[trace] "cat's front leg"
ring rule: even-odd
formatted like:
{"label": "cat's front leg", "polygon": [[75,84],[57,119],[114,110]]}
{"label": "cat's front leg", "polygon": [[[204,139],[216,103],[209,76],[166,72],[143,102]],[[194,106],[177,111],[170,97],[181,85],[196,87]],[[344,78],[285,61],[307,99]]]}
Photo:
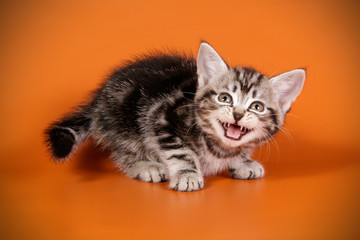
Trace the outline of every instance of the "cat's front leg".
{"label": "cat's front leg", "polygon": [[165,151],[165,162],[168,168],[169,174],[169,187],[177,191],[194,191],[202,189],[204,186],[204,180],[203,175],[200,169],[200,165],[195,155],[191,151],[191,150],[183,146],[178,149],[173,149]]}
{"label": "cat's front leg", "polygon": [[240,158],[233,161],[229,164],[229,172],[233,178],[238,179],[248,179],[246,180],[253,179],[262,178],[264,175],[264,169],[262,165],[258,162],[249,158],[243,157]]}
{"label": "cat's front leg", "polygon": [[172,176],[170,178],[170,182],[169,187],[177,191],[194,191],[201,190],[204,186],[204,180],[202,174],[195,170],[191,169],[182,169],[177,172]]}

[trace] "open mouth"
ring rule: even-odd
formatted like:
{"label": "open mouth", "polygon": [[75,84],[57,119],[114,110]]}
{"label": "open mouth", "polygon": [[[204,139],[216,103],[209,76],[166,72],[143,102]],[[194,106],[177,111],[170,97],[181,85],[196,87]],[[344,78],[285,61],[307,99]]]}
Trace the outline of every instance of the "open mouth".
{"label": "open mouth", "polygon": [[232,140],[239,140],[245,135],[252,130],[237,124],[226,123],[219,121],[223,128],[225,132],[225,137],[226,137]]}

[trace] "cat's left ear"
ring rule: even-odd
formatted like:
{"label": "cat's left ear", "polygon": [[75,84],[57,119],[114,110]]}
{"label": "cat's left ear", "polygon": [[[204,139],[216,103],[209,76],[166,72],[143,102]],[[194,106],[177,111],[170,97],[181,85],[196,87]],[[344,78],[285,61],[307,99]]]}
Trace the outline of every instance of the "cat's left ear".
{"label": "cat's left ear", "polygon": [[197,65],[198,83],[198,87],[201,88],[207,85],[213,79],[220,74],[226,72],[224,71],[228,71],[228,68],[226,64],[215,50],[208,44],[204,42],[202,42],[199,49],[197,57]]}
{"label": "cat's left ear", "polygon": [[284,114],[290,110],[291,105],[295,100],[300,93],[303,87],[306,73],[304,69],[296,69],[291,71],[290,71],[271,78],[269,79],[270,83],[276,92],[281,109]]}

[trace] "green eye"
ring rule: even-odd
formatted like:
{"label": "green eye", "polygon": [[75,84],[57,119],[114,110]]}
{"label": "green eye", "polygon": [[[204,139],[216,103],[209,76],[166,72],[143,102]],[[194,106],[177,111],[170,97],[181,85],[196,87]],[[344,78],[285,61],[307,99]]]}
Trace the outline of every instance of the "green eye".
{"label": "green eye", "polygon": [[231,104],[232,104],[232,98],[230,94],[226,93],[221,93],[218,98],[218,101],[222,103]]}
{"label": "green eye", "polygon": [[258,112],[263,112],[265,109],[263,103],[256,101],[257,102],[253,102],[250,106],[250,109],[254,110]]}

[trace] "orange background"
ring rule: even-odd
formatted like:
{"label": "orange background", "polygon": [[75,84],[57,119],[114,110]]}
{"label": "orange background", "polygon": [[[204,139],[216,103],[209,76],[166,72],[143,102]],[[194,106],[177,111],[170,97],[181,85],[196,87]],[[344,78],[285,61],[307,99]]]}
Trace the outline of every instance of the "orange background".
{"label": "orange background", "polygon": [[[271,0],[219,1],[143,1],[139,0],[127,1],[64,1],[29,0],[25,1],[0,1],[0,120],[0,239],[256,239],[360,239],[360,194],[359,109],[360,11],[356,1]],[[87,93],[94,89],[122,61],[147,50],[173,48],[196,53],[201,39],[208,40],[230,65],[250,65],[269,75],[273,75],[299,67],[307,67],[307,79],[303,90],[287,118],[285,127],[292,137],[280,132],[273,141],[259,150],[254,156],[265,164],[266,178],[250,181],[233,180],[224,175],[206,178],[205,190],[183,194],[168,189],[166,183],[159,184],[145,183],[128,178],[117,172],[108,160],[108,154],[96,149],[90,142],[81,147],[68,163],[57,165],[51,162],[44,146],[42,133],[48,124],[86,99]]]}

